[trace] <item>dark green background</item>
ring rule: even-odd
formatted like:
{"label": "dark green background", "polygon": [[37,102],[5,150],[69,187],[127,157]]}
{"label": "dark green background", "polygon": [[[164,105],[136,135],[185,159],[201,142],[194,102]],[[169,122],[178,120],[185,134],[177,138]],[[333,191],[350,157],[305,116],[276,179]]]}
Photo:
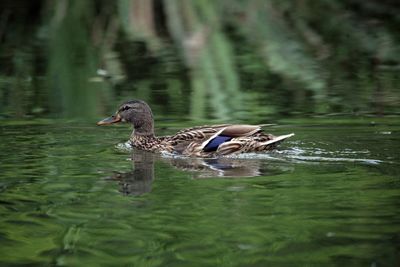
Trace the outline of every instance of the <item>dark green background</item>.
{"label": "dark green background", "polygon": [[[115,110],[115,105],[127,99],[140,98],[150,102],[156,114],[163,112],[194,118],[247,119],[253,116],[271,117],[317,114],[344,113],[348,115],[371,114],[380,115],[398,113],[400,100],[400,62],[399,41],[400,7],[398,1],[320,0],[287,1],[235,0],[208,1],[158,0],[151,1],[129,0],[107,1],[84,0],[40,1],[5,0],[0,2],[0,114],[7,117],[42,116],[93,117]],[[98,69],[105,69],[110,77],[105,81],[96,74]]]}

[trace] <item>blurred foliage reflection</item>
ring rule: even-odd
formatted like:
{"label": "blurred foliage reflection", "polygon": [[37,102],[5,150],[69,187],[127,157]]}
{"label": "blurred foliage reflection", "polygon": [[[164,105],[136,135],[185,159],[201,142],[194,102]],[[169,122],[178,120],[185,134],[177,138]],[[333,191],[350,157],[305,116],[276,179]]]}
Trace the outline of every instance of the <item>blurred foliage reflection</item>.
{"label": "blurred foliage reflection", "polygon": [[128,98],[141,98],[151,103],[157,113],[187,116],[191,118],[242,119],[250,117],[341,113],[352,114],[391,114],[400,112],[400,56],[400,35],[398,28],[400,21],[400,4],[396,1],[322,0],[318,1],[260,0],[243,1],[127,0],[110,1],[92,0],[27,1],[3,0],[0,5],[0,115],[19,117],[30,115],[39,116],[91,117],[112,111],[116,104]]}

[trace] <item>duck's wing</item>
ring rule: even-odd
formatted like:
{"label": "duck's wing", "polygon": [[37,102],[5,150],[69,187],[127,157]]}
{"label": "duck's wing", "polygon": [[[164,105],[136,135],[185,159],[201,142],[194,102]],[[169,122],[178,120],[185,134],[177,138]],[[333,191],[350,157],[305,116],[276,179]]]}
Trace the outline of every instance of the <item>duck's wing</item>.
{"label": "duck's wing", "polygon": [[172,149],[172,151],[177,153],[181,153],[187,150],[191,151],[193,149],[200,151],[210,143],[206,150],[210,150],[214,151],[219,144],[223,142],[228,141],[233,138],[238,137],[249,136],[257,132],[261,131],[261,125],[242,125],[222,124],[219,125],[206,125],[183,129],[176,133],[175,135],[171,136],[166,140]]}
{"label": "duck's wing", "polygon": [[199,126],[183,129],[179,131],[174,135],[173,134],[172,139],[176,140],[180,140],[197,139],[208,137],[208,136],[213,134],[221,129],[226,127],[230,125],[228,124],[222,124],[218,125],[207,125]]}
{"label": "duck's wing", "polygon": [[276,137],[262,132],[262,127],[267,125],[226,124],[219,125],[211,125],[199,126],[181,130],[167,140],[171,148],[171,152],[180,153],[191,156],[205,156],[215,154],[220,155],[224,155],[241,152],[254,152],[274,149],[278,143],[291,136],[293,134]]}
{"label": "duck's wing", "polygon": [[191,143],[200,143],[216,133],[219,129],[225,127],[225,125],[217,125],[213,126],[207,125],[200,126],[189,128],[183,129],[179,131],[174,135],[168,137],[164,142],[165,145],[169,147],[168,151],[174,153],[180,154],[184,152]]}
{"label": "duck's wing", "polygon": [[[190,128],[180,130],[174,135],[170,137],[170,141],[198,141],[203,142],[208,140],[216,135],[220,134],[233,137],[248,136],[260,130],[260,126],[256,125],[241,125],[223,124],[218,125],[208,125],[198,126]],[[223,132],[220,131],[223,130]]]}
{"label": "duck's wing", "polygon": [[244,136],[248,136],[259,131],[261,131],[261,127],[270,126],[274,124],[247,125],[249,124],[220,124],[218,125],[206,125],[183,129],[177,132],[173,137],[179,138],[183,136],[192,135],[196,136],[196,134],[203,133],[203,134],[214,133],[224,128],[224,134],[228,136],[237,137]]}
{"label": "duck's wing", "polygon": [[177,147],[177,151],[181,151],[183,154],[190,155],[210,154],[215,152],[221,144],[231,141],[232,139],[250,137],[261,133],[262,129],[261,130],[262,125],[245,125],[243,124],[239,125],[226,124],[222,125],[214,125],[197,127],[180,131],[174,137],[175,142],[179,140],[175,146]]}
{"label": "duck's wing", "polygon": [[256,133],[261,131],[262,129],[260,128],[264,125],[228,125],[222,129],[224,130],[222,131],[221,131],[220,135],[227,136],[235,138],[238,137],[242,137],[254,135]]}
{"label": "duck's wing", "polygon": [[292,133],[290,134],[278,136],[274,136],[270,135],[271,139],[267,141],[259,141],[254,139],[250,137],[238,138],[233,139],[227,142],[225,142],[219,145],[215,153],[218,155],[227,155],[237,153],[259,152],[264,151],[269,151],[275,149],[277,145],[286,139],[295,135]]}

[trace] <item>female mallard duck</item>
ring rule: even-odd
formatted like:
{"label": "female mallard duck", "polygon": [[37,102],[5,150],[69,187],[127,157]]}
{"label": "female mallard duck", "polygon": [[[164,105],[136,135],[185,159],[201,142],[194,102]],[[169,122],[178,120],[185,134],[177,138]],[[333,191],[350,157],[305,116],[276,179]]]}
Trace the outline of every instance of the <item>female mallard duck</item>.
{"label": "female mallard duck", "polygon": [[154,121],[152,112],[148,104],[140,100],[132,100],[124,103],[119,107],[115,115],[97,122],[97,125],[106,125],[121,122],[127,122],[132,124],[134,129],[130,139],[131,145],[139,149],[155,152],[167,152],[189,156],[202,157],[212,157],[239,153],[269,151],[276,148],[277,144],[295,134],[282,135],[277,137],[263,132],[261,128],[264,125],[238,125],[228,124],[199,126],[181,130],[174,135],[158,137],[154,136]]}

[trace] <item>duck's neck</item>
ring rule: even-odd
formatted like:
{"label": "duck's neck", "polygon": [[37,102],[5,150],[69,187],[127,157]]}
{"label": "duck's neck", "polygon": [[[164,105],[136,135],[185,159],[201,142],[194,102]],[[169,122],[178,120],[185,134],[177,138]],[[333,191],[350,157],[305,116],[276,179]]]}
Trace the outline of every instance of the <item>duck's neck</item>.
{"label": "duck's neck", "polygon": [[146,137],[150,139],[155,138],[154,131],[154,125],[152,121],[150,121],[146,120],[148,121],[143,121],[139,123],[133,123],[133,128],[132,137],[136,136],[140,136],[141,137],[146,138]]}

